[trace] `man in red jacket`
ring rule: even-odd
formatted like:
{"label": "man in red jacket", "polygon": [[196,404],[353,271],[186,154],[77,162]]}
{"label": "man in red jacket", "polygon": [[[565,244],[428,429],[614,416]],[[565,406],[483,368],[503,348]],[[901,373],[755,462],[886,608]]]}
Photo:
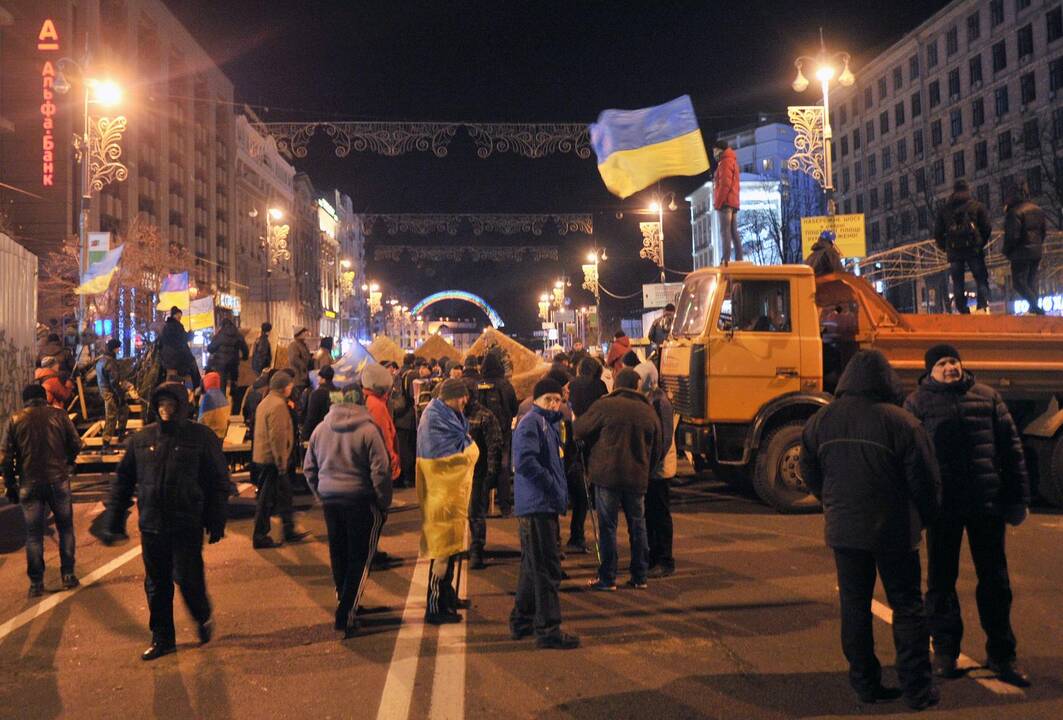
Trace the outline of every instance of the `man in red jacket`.
{"label": "man in red jacket", "polygon": [[735,153],[723,139],[715,143],[713,152],[717,165],[714,175],[714,207],[720,214],[720,223],[722,246],[722,265],[729,264],[732,248],[736,262],[743,260],[742,246],[738,230],[737,217],[740,205],[740,176]]}
{"label": "man in red jacket", "polygon": [[361,382],[365,395],[365,403],[373,421],[382,433],[391,463],[391,478],[394,483],[401,474],[401,465],[397,449],[396,428],[388,407],[388,399],[393,383],[392,375],[388,369],[376,363],[371,363],[366,366],[361,375]]}

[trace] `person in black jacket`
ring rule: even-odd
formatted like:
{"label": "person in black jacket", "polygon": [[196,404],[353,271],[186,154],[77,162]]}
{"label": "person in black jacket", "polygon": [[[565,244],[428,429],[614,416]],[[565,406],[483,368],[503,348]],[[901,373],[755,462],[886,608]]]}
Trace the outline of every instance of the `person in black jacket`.
{"label": "person in black jacket", "polygon": [[989,294],[988,273],[985,262],[985,248],[991,238],[991,226],[986,208],[979,202],[972,198],[967,181],[960,179],[955,182],[954,191],[945,203],[941,203],[936,217],[934,237],[941,250],[946,252],[949,263],[955,304],[957,311],[962,314],[969,314],[965,289],[965,271],[969,267],[976,282],[977,310],[981,312],[988,312]]}
{"label": "person in black jacket", "polygon": [[229,490],[229,473],[219,438],[207,427],[189,419],[188,396],[183,384],[165,383],[154,392],[150,402],[159,420],[127,439],[125,456],[118,465],[106,504],[108,514],[104,539],[108,544],[125,535],[125,522],[134,491],[137,499],[152,643],[141,656],[146,662],[176,651],[173,617],[173,586],[175,581],[197,625],[200,643],[208,643],[214,630],[211,604],[207,595],[202,554],[203,536],[207,531],[211,545],[224,538]]}
{"label": "person in black jacket", "polygon": [[836,235],[834,231],[827,229],[822,232],[817,240],[811,248],[811,252],[804,262],[812,268],[816,276],[844,272],[844,267],[841,255],[835,244]]}
{"label": "person in black jacket", "polygon": [[842,646],[850,667],[849,681],[863,703],[895,699],[902,693],[881,685],[881,667],[874,653],[871,606],[877,569],[892,609],[898,673],[907,705],[920,710],[938,703],[938,693],[932,682],[928,631],[923,609],[919,547],[923,527],[932,520],[939,508],[941,490],[932,445],[915,417],[897,406],[901,398],[900,381],[880,351],[859,351],[852,359],[838,383],[836,400],[816,413],[804,426],[800,459],[801,477],[824,507],[826,544],[834,550],[840,595]]}
{"label": "person in black jacket", "polygon": [[486,541],[486,519],[489,503],[489,492],[501,467],[502,451],[502,432],[495,415],[479,402],[477,381],[470,378],[463,379],[470,395],[464,411],[469,424],[469,433],[480,452],[474,471],[469,511],[470,542],[469,555],[469,569],[478,570],[486,568],[483,558]]}
{"label": "person in black jacket", "polygon": [[1029,199],[1029,189],[1025,183],[1021,183],[1012,188],[1005,210],[1005,226],[1002,252],[1010,261],[1014,288],[1029,304],[1029,313],[1044,316],[1044,311],[1038,304],[1038,287],[1037,276],[1047,229],[1044,211]]}
{"label": "person in black jacket", "polygon": [[608,389],[601,379],[604,369],[600,362],[594,358],[589,356],[582,359],[577,368],[578,375],[569,385],[570,402],[573,413],[577,418],[585,413],[596,400],[608,394]]}
{"label": "person in black jacket", "polygon": [[191,382],[193,389],[200,386],[201,380],[199,368],[188,344],[188,335],[180,320],[179,312],[167,318],[163,325],[158,341],[160,367],[163,373],[163,381]]}
{"label": "person in black jacket", "polygon": [[272,329],[272,324],[268,322],[261,323],[261,331],[260,335],[256,340],[251,355],[251,366],[256,375],[261,374],[263,370],[270,368],[272,364],[272,350],[269,335]]}
{"label": "person in black jacket", "polygon": [[507,517],[512,513],[513,495],[513,478],[511,470],[511,451],[513,432],[513,421],[519,411],[519,405],[514,388],[505,373],[505,367],[499,351],[491,350],[485,356],[481,368],[483,379],[479,386],[480,402],[495,414],[501,428],[503,440],[503,455],[502,468],[497,475],[496,490],[496,503],[503,517]]}
{"label": "person in black jacket", "polygon": [[979,615],[986,637],[987,666],[1004,681],[1022,687],[1030,685],[1027,676],[1016,664],[1016,640],[1009,620],[1012,597],[1005,553],[1006,524],[1017,526],[1027,518],[1030,492],[1021,439],[1007,407],[996,390],[976,382],[975,377],[963,367],[958,349],[944,344],[931,347],[925,355],[926,374],[904,405],[924,424],[935,446],[944,488],[942,516],[927,530],[928,568],[926,602],[934,650],[934,672],[941,677],[958,677],[957,663],[964,628],[956,588],[962,539],[965,531],[978,578],[976,594]]}
{"label": "person in black jacket", "polygon": [[249,350],[247,344],[237,328],[232,318],[227,317],[223,321],[221,326],[206,349],[210,355],[209,365],[221,375],[222,383],[222,389],[234,402],[237,396],[237,386],[240,362],[249,358]]}
{"label": "person in black jacket", "polygon": [[317,371],[320,382],[317,388],[310,393],[308,397],[301,429],[301,438],[304,442],[309,441],[312,432],[324,419],[328,412],[331,405],[330,394],[334,392],[339,392],[339,388],[333,383],[334,373],[332,366],[326,366]]}

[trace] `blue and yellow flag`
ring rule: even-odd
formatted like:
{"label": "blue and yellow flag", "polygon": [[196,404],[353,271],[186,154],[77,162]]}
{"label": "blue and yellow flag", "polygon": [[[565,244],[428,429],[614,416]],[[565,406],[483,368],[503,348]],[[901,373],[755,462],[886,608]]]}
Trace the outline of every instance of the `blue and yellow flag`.
{"label": "blue and yellow flag", "polygon": [[107,251],[103,258],[96,262],[91,264],[86,273],[82,276],[80,285],[74,290],[74,294],[83,295],[99,294],[106,292],[117,269],[124,248],[124,244],[112,250]]}
{"label": "blue and yellow flag", "polygon": [[209,296],[191,301],[188,307],[188,328],[192,331],[214,327],[214,300],[212,296]]}
{"label": "blue and yellow flag", "polygon": [[685,95],[662,105],[635,110],[604,110],[596,122],[589,126],[592,146],[598,158],[598,168],[607,189],[624,199],[665,177],[680,175],[687,176],[701,174],[709,169],[708,158],[690,97]]}
{"label": "blue and yellow flag", "polygon": [[422,522],[421,554],[430,558],[444,558],[465,551],[468,547],[466,541],[469,505],[474,470],[479,456],[479,449],[469,436],[468,421],[437,398],[430,402],[421,417],[417,432],[416,487]]}
{"label": "blue and yellow flag", "polygon": [[169,274],[164,278],[159,291],[157,308],[162,311],[167,312],[176,305],[182,312],[187,312],[189,308],[189,276],[187,272]]}

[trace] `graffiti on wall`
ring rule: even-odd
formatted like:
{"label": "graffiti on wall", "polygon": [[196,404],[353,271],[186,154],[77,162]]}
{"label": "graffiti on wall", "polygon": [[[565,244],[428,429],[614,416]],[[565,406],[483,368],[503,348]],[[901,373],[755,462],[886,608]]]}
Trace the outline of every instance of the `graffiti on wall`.
{"label": "graffiti on wall", "polygon": [[5,430],[8,419],[13,412],[22,406],[21,397],[22,388],[32,379],[34,360],[34,353],[31,347],[19,347],[14,339],[8,338],[5,330],[0,329],[0,430]]}

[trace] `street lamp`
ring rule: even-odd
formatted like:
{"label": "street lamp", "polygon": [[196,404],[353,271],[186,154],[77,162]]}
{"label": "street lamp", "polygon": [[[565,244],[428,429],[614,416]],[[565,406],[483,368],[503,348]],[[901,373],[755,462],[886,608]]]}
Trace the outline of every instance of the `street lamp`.
{"label": "street lamp", "polygon": [[[829,91],[831,82],[837,73],[837,80],[842,87],[851,87],[855,82],[855,77],[849,68],[851,57],[847,52],[828,53],[824,42],[822,30],[820,28],[820,51],[815,57],[807,56],[799,56],[794,62],[797,73],[792,85],[795,92],[804,92],[810,84],[803,71],[807,65],[814,68],[814,74],[821,86],[822,96],[821,125],[822,131],[822,169],[814,168],[821,171],[824,193],[826,197],[828,215],[833,215],[835,211],[831,150],[832,130],[830,123]],[[801,154],[797,152],[790,162],[791,169],[800,169]],[[806,122],[797,127],[799,135],[808,134],[810,129]],[[811,155],[815,142],[804,145]],[[807,161],[817,165],[818,158],[808,157]],[[795,119],[795,114],[791,108],[791,119]],[[840,65],[841,73],[837,72]]]}
{"label": "street lamp", "polygon": [[601,344],[600,286],[599,281],[599,263],[608,259],[604,248],[596,248],[587,254],[587,263],[582,266],[584,274],[584,281],[582,287],[592,293],[595,299],[595,312],[598,331],[598,344]]}
{"label": "street lamp", "polygon": [[[290,229],[288,225],[276,225],[272,223],[284,219],[284,212],[278,208],[272,207],[267,209],[265,216],[266,233],[263,239],[263,246],[267,253],[266,292],[266,299],[267,321],[272,323],[271,306],[271,279],[273,266],[289,259],[291,255],[287,242]],[[258,216],[258,208],[252,208],[248,213],[249,217],[254,218]]]}
{"label": "street lamp", "polygon": [[[666,281],[663,224],[664,196],[658,196],[649,206],[648,211],[658,215],[658,223],[640,223],[640,229],[643,234],[643,247],[640,253],[640,257],[654,261],[660,268],[660,281],[663,285]],[[667,192],[665,196],[671,196],[667,207],[671,212],[677,209],[674,192]]]}

